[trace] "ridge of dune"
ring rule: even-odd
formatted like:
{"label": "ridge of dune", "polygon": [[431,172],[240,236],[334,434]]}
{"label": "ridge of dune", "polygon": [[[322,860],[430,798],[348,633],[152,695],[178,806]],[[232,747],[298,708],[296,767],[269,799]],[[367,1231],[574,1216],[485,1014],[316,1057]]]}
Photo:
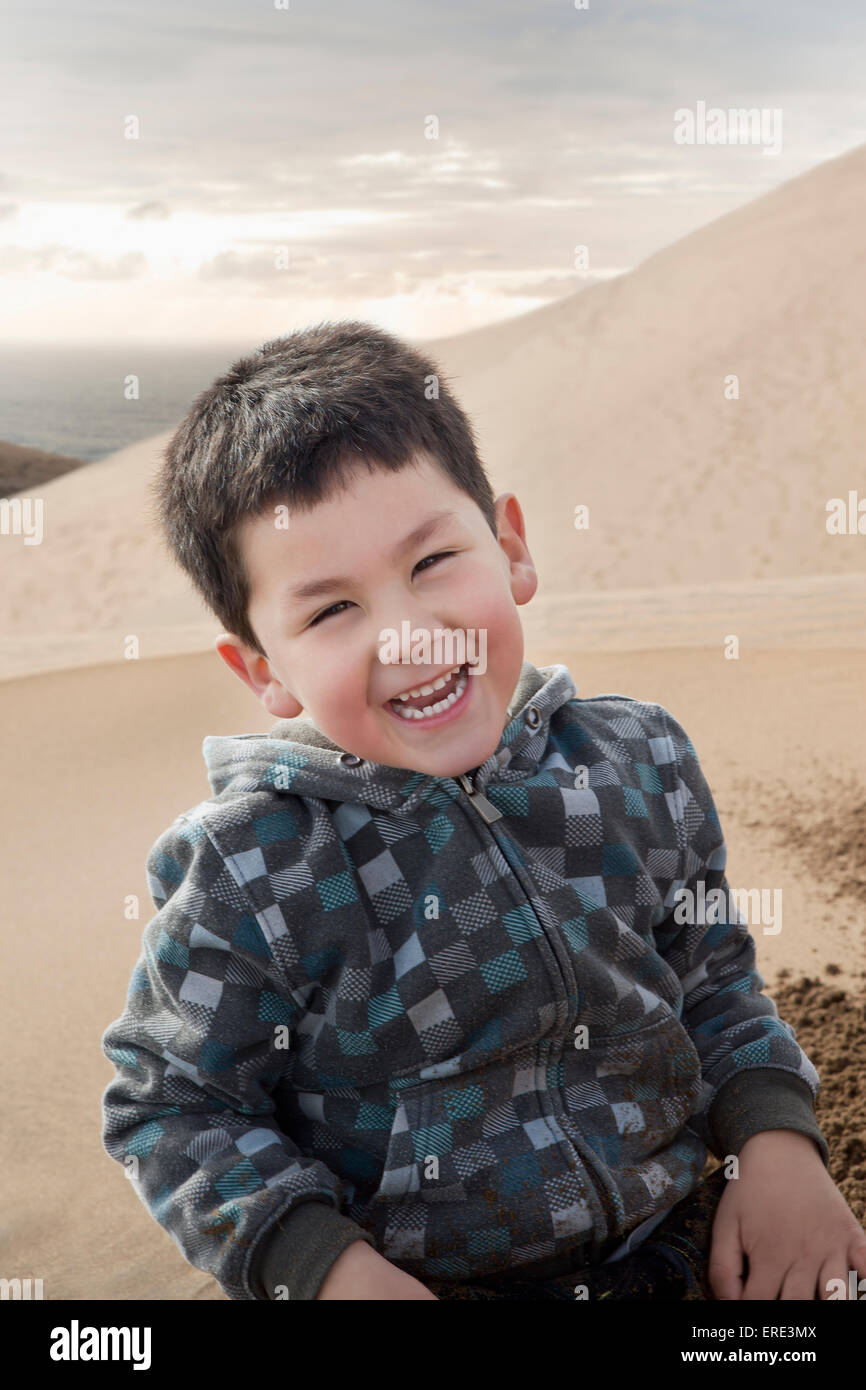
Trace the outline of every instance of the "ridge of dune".
{"label": "ridge of dune", "polygon": [[[743,654],[782,649],[853,651],[866,649],[866,573],[847,576],[814,576],[689,586],[563,594],[539,594],[519,611],[527,647],[544,650],[544,665],[561,661],[560,651],[572,648],[595,653],[626,653],[690,649],[723,652],[735,636]],[[129,660],[141,661],[212,651],[219,626],[212,615],[197,620],[137,625],[131,634],[128,623],[108,627],[0,636],[0,682],[33,675]],[[138,644],[134,657],[127,654],[127,640],[133,634]]]}
{"label": "ridge of dune", "polygon": [[[653,253],[624,274],[592,284],[571,294],[507,319],[443,337],[424,340],[427,347],[454,360],[466,350],[474,356],[476,348],[487,358],[502,350],[509,351],[528,336],[560,327],[562,320],[597,319],[607,311],[602,307],[614,288],[634,280],[654,280],[658,288],[670,292],[683,290],[686,271],[695,282],[727,273],[726,262],[743,258],[741,254],[773,226],[784,238],[796,235],[798,248],[821,215],[835,224],[826,231],[832,235],[837,225],[849,223],[850,244],[857,245],[855,218],[861,217],[866,197],[861,183],[866,177],[866,142],[785,181],[765,193],[695,229]],[[788,288],[796,290],[803,269],[784,255],[777,263],[778,272],[791,282]]]}

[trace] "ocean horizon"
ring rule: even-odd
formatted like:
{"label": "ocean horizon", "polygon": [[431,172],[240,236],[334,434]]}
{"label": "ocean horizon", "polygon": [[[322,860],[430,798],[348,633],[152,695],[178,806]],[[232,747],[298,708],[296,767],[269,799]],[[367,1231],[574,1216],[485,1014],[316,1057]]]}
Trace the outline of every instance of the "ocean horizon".
{"label": "ocean horizon", "polygon": [[[127,344],[112,346],[0,345],[0,437],[2,441],[80,458],[84,462],[98,461],[116,451],[174,426],[181,420],[196,397],[239,356],[254,350],[259,344],[164,346]],[[138,377],[138,399],[125,399],[125,380],[130,376]]]}

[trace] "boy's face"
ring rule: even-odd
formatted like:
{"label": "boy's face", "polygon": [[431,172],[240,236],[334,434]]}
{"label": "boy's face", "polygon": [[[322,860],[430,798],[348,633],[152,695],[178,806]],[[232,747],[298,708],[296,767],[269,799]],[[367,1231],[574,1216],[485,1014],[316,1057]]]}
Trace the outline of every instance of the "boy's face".
{"label": "boy's face", "polygon": [[[477,505],[425,454],[413,464],[396,473],[359,466],[347,475],[345,489],[307,511],[268,512],[240,524],[237,538],[250,586],[249,619],[268,655],[267,660],[228,633],[217,638],[216,649],[276,718],[294,718],[303,711],[334,744],[365,759],[436,776],[454,776],[481,765],[497,748],[523,661],[523,634],[516,606],[530,601],[538,581],[526,544],[522,512],[513,493],[496,499],[497,541]],[[393,710],[391,698],[443,677],[465,652],[478,669],[475,675],[462,674],[463,696],[434,716],[408,719]],[[427,537],[400,549],[414,530],[441,512],[449,513]],[[457,677],[426,697],[396,704],[434,705],[456,688]],[[342,575],[342,580],[302,598],[291,590]],[[447,645],[443,632],[465,637],[465,648]],[[397,640],[389,655],[386,645],[389,633]]]}

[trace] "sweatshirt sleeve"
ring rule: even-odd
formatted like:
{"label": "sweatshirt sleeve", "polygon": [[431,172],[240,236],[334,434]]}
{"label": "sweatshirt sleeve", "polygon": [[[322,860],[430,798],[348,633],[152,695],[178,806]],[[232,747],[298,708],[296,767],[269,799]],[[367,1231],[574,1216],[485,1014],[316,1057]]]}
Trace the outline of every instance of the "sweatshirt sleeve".
{"label": "sweatshirt sleeve", "polygon": [[339,1211],[343,1184],[323,1162],[303,1154],[274,1120],[273,1089],[291,1073],[293,1030],[304,1004],[273,955],[268,914],[256,911],[237,865],[222,856],[195,813],[180,815],[155,843],[147,858],[148,882],[157,911],[143,931],[141,953],[130,982],[124,1012],[102,1035],[102,1049],[116,1070],[102,1097],[103,1143],[109,1155],[124,1166],[139,1198],[191,1264],[213,1276],[231,1300],[314,1298],[329,1267],[351,1240],[373,1238]]}
{"label": "sweatshirt sleeve", "polygon": [[[666,737],[651,740],[656,763],[674,763],[674,791],[666,796],[677,829],[680,867],[664,905],[667,915],[655,930],[656,948],[680,979],[684,997],[681,1017],[701,1060],[703,1088],[700,1104],[688,1123],[718,1158],[736,1153],[754,1133],[772,1129],[792,1129],[808,1135],[815,1143],[826,1167],[829,1163],[829,1147],[815,1117],[814,1102],[820,1083],[816,1068],[798,1044],[794,1028],[780,1018],[775,1002],[762,992],[765,982],[756,969],[756,946],[748,925],[728,895],[730,886],[725,874],[727,851],[715,804],[691,741],[676,720],[665,710]],[[709,897],[715,889],[721,890],[721,901]]]}

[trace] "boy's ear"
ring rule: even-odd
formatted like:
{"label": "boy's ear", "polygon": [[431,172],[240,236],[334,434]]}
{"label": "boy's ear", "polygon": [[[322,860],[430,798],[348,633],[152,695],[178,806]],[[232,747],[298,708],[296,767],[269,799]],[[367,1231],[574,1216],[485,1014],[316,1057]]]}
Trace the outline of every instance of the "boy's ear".
{"label": "boy's ear", "polygon": [[252,691],[270,713],[276,718],[296,718],[302,711],[302,706],[271,672],[267,659],[248,647],[235,635],[221,632],[214,640],[214,647],[224,661]]}
{"label": "boy's ear", "polygon": [[534,595],[538,586],[537,572],[526,542],[525,522],[518,499],[514,493],[502,493],[495,500],[498,541],[509,566],[512,595],[517,606],[528,603]]}

